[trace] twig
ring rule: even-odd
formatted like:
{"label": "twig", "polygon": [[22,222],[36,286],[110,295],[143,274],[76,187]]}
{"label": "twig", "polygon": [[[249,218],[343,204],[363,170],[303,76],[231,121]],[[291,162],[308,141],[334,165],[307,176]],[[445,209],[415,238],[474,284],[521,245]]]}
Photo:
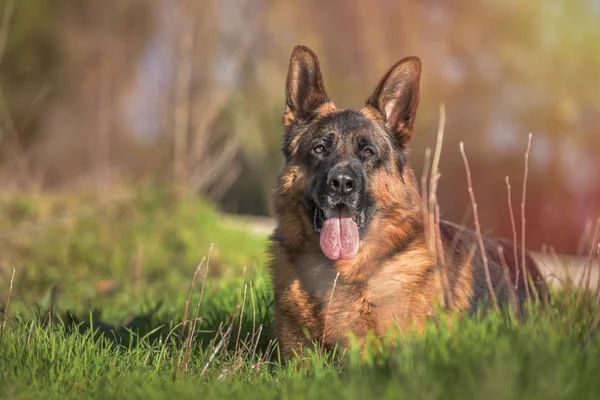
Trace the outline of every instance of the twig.
{"label": "twig", "polygon": [[[428,207],[429,215],[433,215],[435,211],[435,204],[437,200],[437,186],[440,177],[439,170],[439,163],[443,141],[445,122],[446,116],[444,103],[441,103],[439,107],[440,119],[438,126],[436,145],[432,163],[429,187],[429,201]],[[432,248],[435,248],[435,234],[436,230],[435,225],[429,225],[429,232]]]}
{"label": "twig", "polygon": [[278,355],[280,355],[278,346],[275,346],[276,342],[276,340],[269,340],[269,341],[265,350],[263,354],[263,362],[267,362],[268,361],[266,360],[271,358],[273,352],[277,349]]}
{"label": "twig", "polygon": [[[251,356],[250,357],[251,360],[253,360],[256,354],[256,351],[259,343],[260,337],[262,333],[263,327],[263,325],[261,324],[256,332],[256,336],[252,341],[254,344]],[[254,333],[253,336],[254,338]]]}
{"label": "twig", "polygon": [[440,213],[439,204],[436,200],[435,209],[435,217],[436,239],[437,252],[438,258],[440,262],[440,270],[442,277],[442,281],[444,286],[444,290],[446,295],[446,306],[450,309],[454,309],[453,299],[448,277],[448,273],[441,236],[440,227]]}
{"label": "twig", "polygon": [[527,149],[525,155],[525,159],[524,174],[522,194],[521,211],[521,255],[523,279],[525,287],[526,296],[528,301],[531,299],[530,294],[527,270],[526,261],[526,253],[525,249],[526,243],[525,244],[526,234],[526,222],[525,211],[526,195],[526,191],[528,172],[528,166],[529,156],[531,145],[532,134],[530,133],[528,137],[528,142]]}
{"label": "twig", "polygon": [[10,282],[9,290],[6,304],[3,321],[2,328],[0,331],[0,337],[2,337],[4,332],[8,317],[9,307],[10,300],[11,296],[16,269],[13,266],[13,271],[12,276]]}
{"label": "twig", "polygon": [[450,250],[451,248],[451,253],[454,253],[460,240],[465,232],[466,232],[466,227],[471,216],[472,210],[470,207],[466,209],[460,224],[459,227],[459,233],[454,235],[454,236],[451,243]]}
{"label": "twig", "polygon": [[326,311],[324,323],[323,334],[321,344],[322,349],[324,346],[327,329],[329,313],[334,293],[337,283],[338,278],[340,274],[338,271],[337,273],[333,283],[332,289],[329,300],[328,306]]}
{"label": "twig", "polygon": [[[430,223],[430,216],[428,206],[428,191],[427,178],[429,174],[430,163],[431,155],[431,148],[427,147],[425,151],[425,156],[424,167],[421,178],[421,192],[423,215],[423,225],[428,231]],[[433,245],[429,240],[429,235],[426,234],[426,239],[429,250],[433,257]]]}
{"label": "twig", "polygon": [[550,252],[555,261],[556,265],[560,265],[562,267],[563,279],[562,281],[565,288],[571,290],[574,286],[574,281],[571,276],[569,272],[569,268],[567,264],[564,260],[560,260],[556,251],[554,247],[550,247]]}
{"label": "twig", "polygon": [[463,160],[467,175],[468,189],[472,205],[477,236],[480,250],[484,265],[486,279],[490,295],[494,303],[496,310],[499,310],[498,303],[491,280],[488,261],[483,241],[477,209],[477,205],[474,194],[471,178],[471,174],[467,158],[464,149],[464,143],[460,141],[460,150]]}
{"label": "twig", "polygon": [[202,369],[200,374],[203,375],[207,370],[209,366],[212,362],[217,354],[218,354],[220,350],[224,345],[226,341],[228,341],[230,335],[233,327],[233,323],[231,323],[229,327],[225,333],[221,335],[222,339],[220,341],[214,349],[209,358]]}
{"label": "twig", "polygon": [[[444,255],[437,254],[440,249],[443,253],[443,247],[438,249],[437,240],[437,234],[439,231],[439,220],[436,222],[437,190],[438,185],[441,175],[439,172],[439,164],[443,142],[446,115],[444,102],[439,104],[439,112],[440,118],[438,126],[436,145],[432,163],[429,190],[429,198],[428,211],[429,215],[433,215],[434,221],[429,220],[429,235],[432,249],[434,250],[437,264],[446,263],[442,261]],[[445,277],[440,264],[436,276],[438,287],[444,287],[439,297],[439,300],[450,299],[445,291],[449,290],[449,286],[444,283]]]}
{"label": "twig", "polygon": [[513,303],[513,309],[519,319],[521,315],[516,290],[511,284],[509,270],[504,254],[504,250],[502,246],[498,246],[498,254],[500,259],[504,274],[506,285],[508,289],[507,289],[511,298],[511,302]]}
{"label": "twig", "polygon": [[506,176],[505,180],[507,188],[507,199],[511,223],[513,238],[513,248],[515,268],[515,275],[514,284],[515,290],[518,290],[519,275],[519,271],[518,250],[517,251],[518,243],[516,225],[512,204],[512,198],[510,181],[508,176]]}
{"label": "twig", "polygon": [[584,274],[586,274],[586,281],[585,285],[586,289],[590,287],[591,276],[592,264],[592,260],[595,248],[598,240],[598,236],[600,232],[600,216],[596,222],[594,233],[590,247],[590,249],[587,260],[586,267],[584,270]]}

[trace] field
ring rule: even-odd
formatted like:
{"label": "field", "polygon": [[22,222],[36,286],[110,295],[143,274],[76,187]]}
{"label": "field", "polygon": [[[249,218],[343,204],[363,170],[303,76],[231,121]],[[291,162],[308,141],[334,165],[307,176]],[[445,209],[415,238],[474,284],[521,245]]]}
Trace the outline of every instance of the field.
{"label": "field", "polygon": [[554,290],[551,305],[546,310],[529,309],[528,318],[520,321],[507,313],[482,315],[455,321],[455,329],[450,331],[442,324],[432,322],[425,335],[397,337],[395,351],[378,352],[376,346],[369,346],[363,354],[352,348],[340,359],[337,354],[323,354],[317,348],[305,359],[282,365],[276,344],[272,342],[272,296],[266,271],[265,236],[254,234],[241,221],[220,214],[213,206],[150,184],[142,187],[105,194],[101,202],[87,193],[8,195],[0,200],[0,323],[5,322],[0,339],[0,397],[24,399],[41,398],[305,398],[542,399],[593,399],[600,393],[600,338],[596,331],[600,316],[595,293],[582,293],[569,286]]}

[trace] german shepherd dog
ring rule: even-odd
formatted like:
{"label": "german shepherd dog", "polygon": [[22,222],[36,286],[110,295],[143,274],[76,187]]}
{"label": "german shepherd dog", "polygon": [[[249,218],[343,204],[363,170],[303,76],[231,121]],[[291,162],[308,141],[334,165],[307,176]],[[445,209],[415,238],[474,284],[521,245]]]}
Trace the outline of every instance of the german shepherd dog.
{"label": "german shepherd dog", "polygon": [[[438,259],[427,246],[423,207],[414,173],[407,159],[419,98],[421,63],[418,57],[408,57],[400,60],[384,75],[362,109],[338,109],[326,94],[317,56],[308,47],[296,46],[291,56],[286,86],[283,151],[285,164],[278,177],[272,203],[277,225],[270,239],[271,275],[274,289],[275,331],[283,357],[300,352],[316,338],[327,348],[348,345],[349,333],[358,340],[364,339],[369,331],[379,336],[388,333],[388,328],[421,329],[431,317],[437,298],[452,297],[452,311],[474,311],[483,299],[490,299],[490,281],[499,304],[506,304],[512,292],[522,305],[526,288],[522,279],[515,286],[516,272],[513,243],[507,240],[484,237],[489,278],[478,245],[478,237],[474,232],[449,222],[440,221],[439,230],[447,272],[446,287],[438,282]],[[547,299],[547,288],[532,258],[527,253],[526,262],[532,290]],[[506,260],[500,258],[498,247],[503,249]]]}

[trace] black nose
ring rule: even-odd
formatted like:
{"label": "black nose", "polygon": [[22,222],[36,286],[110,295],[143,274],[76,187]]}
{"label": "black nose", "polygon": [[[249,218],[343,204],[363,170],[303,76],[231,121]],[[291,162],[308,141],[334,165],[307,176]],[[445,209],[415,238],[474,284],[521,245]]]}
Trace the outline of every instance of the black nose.
{"label": "black nose", "polygon": [[356,180],[353,172],[349,168],[345,167],[339,168],[339,167],[331,170],[328,175],[328,179],[327,183],[330,189],[336,193],[340,195],[348,195],[352,193],[356,190]]}

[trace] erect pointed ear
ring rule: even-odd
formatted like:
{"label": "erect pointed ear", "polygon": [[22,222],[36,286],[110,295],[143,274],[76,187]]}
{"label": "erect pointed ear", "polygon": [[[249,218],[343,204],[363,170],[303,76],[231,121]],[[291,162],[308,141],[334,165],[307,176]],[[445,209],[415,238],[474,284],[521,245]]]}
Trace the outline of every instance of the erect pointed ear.
{"label": "erect pointed ear", "polygon": [[305,119],[309,118],[320,105],[329,101],[329,99],[324,88],[322,76],[319,66],[318,58],[312,50],[304,46],[296,46],[291,56],[286,85],[286,103],[285,112],[283,120],[285,125],[290,125],[299,120]]}
{"label": "erect pointed ear", "polygon": [[391,132],[396,135],[401,145],[405,145],[413,136],[414,121],[419,101],[419,86],[421,71],[421,62],[419,58],[415,57],[407,57],[396,63],[386,74],[381,80],[374,92],[366,102],[367,106],[371,106],[377,109],[384,116],[386,125]]}

